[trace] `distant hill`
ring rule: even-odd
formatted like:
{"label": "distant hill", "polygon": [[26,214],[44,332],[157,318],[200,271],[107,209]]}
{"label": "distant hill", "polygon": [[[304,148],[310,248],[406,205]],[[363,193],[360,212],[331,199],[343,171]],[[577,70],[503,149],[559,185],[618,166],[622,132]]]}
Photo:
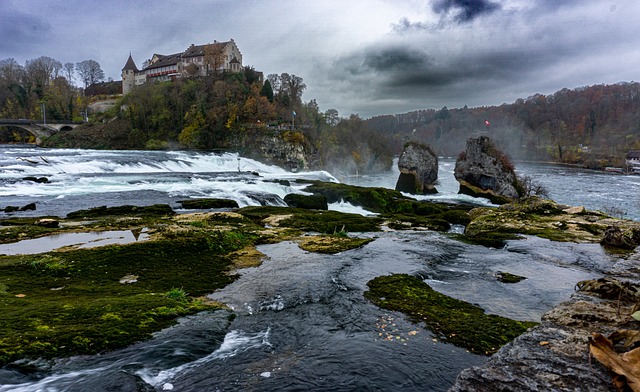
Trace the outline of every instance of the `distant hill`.
{"label": "distant hill", "polygon": [[439,110],[430,109],[395,115],[376,116],[367,120],[367,126],[389,138],[398,154],[407,140],[415,140],[429,144],[440,156],[455,156],[464,149],[466,138],[482,134],[492,137],[502,149],[517,160],[541,160],[581,164],[588,167],[598,167],[621,164],[627,151],[631,149],[640,149],[640,83],[627,82],[610,85],[597,85],[572,89],[563,89],[551,95],[536,94],[525,99],[519,99],[513,103],[487,107],[450,109],[445,107]]}

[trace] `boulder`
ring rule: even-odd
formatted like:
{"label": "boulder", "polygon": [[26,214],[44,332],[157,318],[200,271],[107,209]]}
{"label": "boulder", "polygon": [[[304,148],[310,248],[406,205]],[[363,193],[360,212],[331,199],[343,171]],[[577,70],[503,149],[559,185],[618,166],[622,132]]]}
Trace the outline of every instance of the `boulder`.
{"label": "boulder", "polygon": [[32,211],[36,210],[36,203],[30,203],[20,208],[19,211]]}
{"label": "boulder", "polygon": [[415,194],[429,194],[438,193],[434,185],[438,177],[438,161],[437,157],[427,145],[415,142],[408,142],[405,146],[398,162],[398,166],[400,173],[395,189],[399,191]]}
{"label": "boulder", "polygon": [[456,162],[454,175],[460,186],[459,193],[466,194],[476,197],[484,197],[498,204],[505,204],[519,197],[517,187],[518,181],[512,164],[506,154],[498,150],[490,137],[482,136],[480,138],[468,138],[465,151],[461,153]]}
{"label": "boulder", "polygon": [[39,183],[49,183],[49,179],[45,177],[39,177],[30,176],[22,178],[25,181],[29,181]]}
{"label": "boulder", "polygon": [[59,225],[59,221],[54,219],[48,218],[43,218],[34,222],[35,225],[38,226],[49,228],[57,228]]}
{"label": "boulder", "polygon": [[283,198],[289,207],[309,209],[322,210],[328,210],[328,206],[327,199],[324,195],[310,195],[292,194],[288,194]]}
{"label": "boulder", "polygon": [[239,206],[235,200],[214,198],[205,198],[201,199],[191,199],[178,201],[184,209],[211,209],[234,208],[238,208]]}

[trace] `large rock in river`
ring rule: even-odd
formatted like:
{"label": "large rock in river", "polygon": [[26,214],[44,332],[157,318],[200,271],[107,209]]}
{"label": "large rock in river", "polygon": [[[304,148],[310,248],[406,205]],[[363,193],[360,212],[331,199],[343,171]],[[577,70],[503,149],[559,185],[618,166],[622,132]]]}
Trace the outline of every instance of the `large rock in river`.
{"label": "large rock in river", "polygon": [[434,185],[438,175],[438,159],[429,146],[415,142],[408,142],[405,146],[403,151],[399,159],[398,166],[400,173],[395,189],[399,191],[415,194],[429,194],[438,193]]}
{"label": "large rock in river", "polygon": [[456,162],[454,175],[460,186],[459,193],[467,194],[476,197],[484,197],[498,204],[503,204],[511,201],[519,196],[517,189],[517,178],[512,164],[507,156],[497,148],[491,139],[485,135],[478,138],[468,138],[465,151],[461,153]]}

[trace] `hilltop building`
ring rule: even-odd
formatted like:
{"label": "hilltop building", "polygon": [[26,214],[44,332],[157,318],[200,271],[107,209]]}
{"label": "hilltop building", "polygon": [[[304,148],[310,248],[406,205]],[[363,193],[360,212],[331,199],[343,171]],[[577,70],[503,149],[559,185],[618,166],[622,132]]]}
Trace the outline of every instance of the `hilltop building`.
{"label": "hilltop building", "polygon": [[144,84],[148,82],[172,80],[184,76],[204,76],[224,72],[242,72],[242,54],[232,38],[226,42],[215,42],[211,44],[197,45],[192,44],[183,52],[167,55],[154,54],[151,59],[146,61],[143,69],[139,70],[130,54],[128,59],[122,70],[122,93],[127,94],[136,86]]}

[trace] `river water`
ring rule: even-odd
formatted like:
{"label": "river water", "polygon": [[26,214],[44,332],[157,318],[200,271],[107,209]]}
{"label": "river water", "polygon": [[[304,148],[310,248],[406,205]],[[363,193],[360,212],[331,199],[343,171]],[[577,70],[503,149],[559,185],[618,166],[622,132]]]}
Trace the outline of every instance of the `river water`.
{"label": "river water", "polygon": [[[103,355],[71,358],[52,362],[33,362],[39,371],[24,375],[10,366],[0,370],[0,391],[303,391],[446,391],[462,369],[485,362],[486,358],[448,344],[397,313],[380,310],[363,298],[366,282],[379,275],[402,273],[418,274],[436,290],[482,306],[487,312],[521,320],[538,320],[544,312],[570,296],[577,281],[601,276],[615,259],[603,251],[599,245],[558,243],[533,237],[510,242],[501,250],[460,243],[444,232],[389,232],[360,234],[376,240],[361,248],[330,256],[304,252],[291,242],[259,246],[267,258],[261,266],[242,270],[240,279],[210,296],[228,304],[238,316],[230,323],[225,312],[208,312],[181,319],[180,324],[158,333],[149,341]],[[182,152],[117,152],[0,148],[0,207],[36,202],[37,210],[14,213],[10,216],[63,215],[74,210],[102,205],[169,203],[178,210],[177,200],[193,197],[222,197],[236,199],[240,205],[281,204],[286,193],[303,192],[303,186],[276,180],[300,178],[350,182],[360,185],[394,187],[397,171],[374,176],[341,178],[326,172],[292,173],[232,154],[205,154]],[[547,187],[555,200],[599,210],[609,205],[628,208],[627,215],[638,220],[636,204],[627,195],[638,195],[640,177],[610,175],[559,166],[521,164],[517,169]],[[454,160],[442,159],[440,169],[440,194],[429,198],[453,202],[485,202],[456,194],[457,188],[452,175]],[[500,270],[528,277],[518,284],[502,284],[494,276]],[[367,213],[343,203],[330,206],[334,209]],[[47,177],[50,182],[42,184],[22,179],[27,176]]]}

